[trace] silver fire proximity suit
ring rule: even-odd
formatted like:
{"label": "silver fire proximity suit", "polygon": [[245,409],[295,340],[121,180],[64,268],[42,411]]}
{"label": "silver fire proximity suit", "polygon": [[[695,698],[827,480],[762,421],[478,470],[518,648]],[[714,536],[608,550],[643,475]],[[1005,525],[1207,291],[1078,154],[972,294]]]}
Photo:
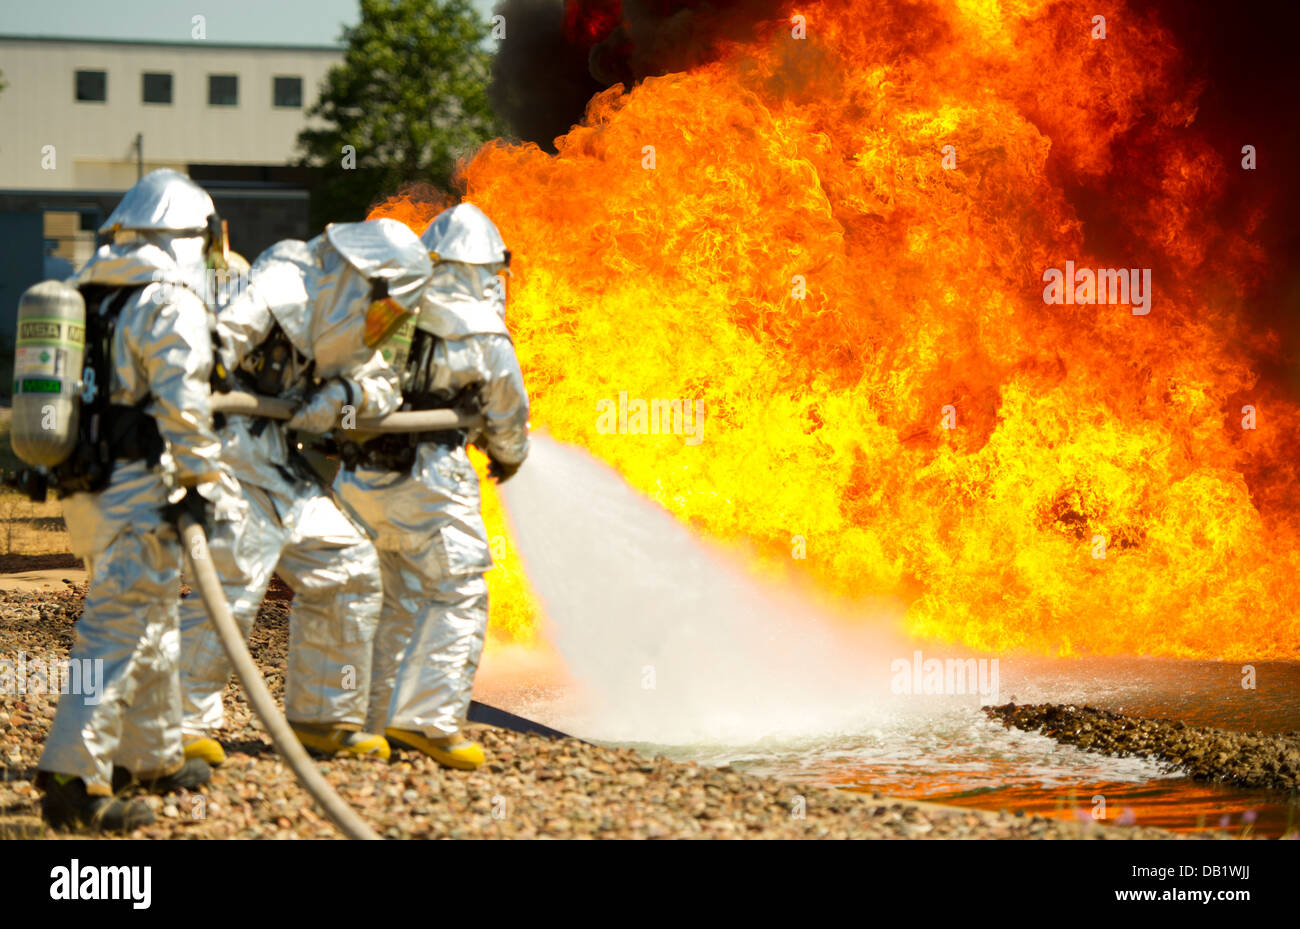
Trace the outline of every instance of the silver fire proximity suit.
{"label": "silver fire proximity suit", "polygon": [[[467,442],[487,452],[497,479],[506,479],[524,460],[528,451],[528,398],[505,320],[505,274],[510,257],[493,223],[476,207],[463,203],[439,215],[421,238],[435,262],[433,278],[419,313],[408,357],[393,360],[401,375],[405,410],[453,407],[480,412],[484,418],[482,430],[384,438],[383,454],[368,453],[377,443],[365,443],[356,464],[342,468],[334,481],[337,494],[373,531],[383,567],[384,611],[376,637],[368,727],[417,733],[439,740],[456,735],[467,714],[488,617],[487,587],[483,575],[493,562],[481,512],[478,479],[467,455]],[[393,439],[409,445],[394,450]]]}
{"label": "silver fire proximity suit", "polygon": [[128,454],[120,444],[106,487],[96,492],[75,492],[62,501],[73,552],[85,558],[90,585],[71,660],[102,662],[102,690],[96,695],[64,695],[38,766],[44,772],[82,778],[89,796],[109,797],[114,763],[145,780],[177,771],[182,765],[178,603],[182,554],[178,534],[163,512],[188,486],[210,499],[238,493],[238,486],[219,462],[220,444],[211,424],[209,382],[212,363],[210,314],[204,302],[206,227],[214,206],[206,193],[181,173],[160,170],[147,176],[126,195],[99,233],[113,237],[69,283],[82,289],[93,284],[113,289],[101,300],[88,300],[87,315],[109,313],[126,288],[135,288],[118,309],[108,359],[111,377],[97,389],[108,390],[114,418],[140,403],[163,441],[156,461]]}
{"label": "silver fire proximity suit", "polygon": [[[247,637],[274,570],[296,591],[292,607],[285,697],[286,715],[292,723],[358,730],[365,719],[373,636],[383,601],[376,549],[309,470],[296,449],[295,431],[322,433],[332,429],[341,412],[363,418],[393,413],[400,401],[397,379],[376,348],[416,309],[432,270],[426,250],[408,228],[392,219],[332,225],[310,242],[287,240],[269,248],[253,263],[247,287],[217,315],[218,361],[236,388],[303,402],[288,424],[241,415],[229,415],[219,432],[224,458],[239,478],[250,512],[242,522],[215,525],[209,547],[237,621]],[[218,640],[206,622],[201,604],[190,599],[182,605],[182,680],[187,738],[223,725],[222,694],[231,672]]]}

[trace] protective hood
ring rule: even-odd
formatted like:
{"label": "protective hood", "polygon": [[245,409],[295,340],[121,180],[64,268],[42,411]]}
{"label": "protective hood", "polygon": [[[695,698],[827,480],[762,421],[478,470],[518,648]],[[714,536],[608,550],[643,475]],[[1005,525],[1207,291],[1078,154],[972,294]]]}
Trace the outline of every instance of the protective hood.
{"label": "protective hood", "polygon": [[100,247],[81,271],[70,280],[71,285],[96,284],[108,286],[131,286],[159,282],[185,286],[207,302],[206,272],[203,255],[205,242],[201,235],[177,236],[161,233],[150,232],[142,234],[133,241],[108,244]]}
{"label": "protective hood", "polygon": [[298,351],[315,362],[317,377],[324,378],[349,374],[371,359],[376,349],[365,344],[367,313],[378,284],[387,287],[387,295],[412,312],[419,308],[420,297],[432,271],[428,255],[413,232],[396,220],[380,219],[366,222],[330,225],[322,235],[306,243],[295,240],[281,241],[259,256],[250,271],[250,291],[262,300]]}
{"label": "protective hood", "polygon": [[445,339],[457,339],[476,334],[509,334],[505,320],[506,298],[506,282],[499,272],[504,265],[482,265],[440,260],[434,267],[433,276],[425,293],[416,323],[418,328]]}
{"label": "protective hood", "polygon": [[185,175],[170,169],[160,169],[147,174],[129,190],[99,230],[101,235],[110,235],[120,230],[183,232],[198,232],[208,229],[208,218],[216,212],[211,198],[202,188]]}
{"label": "protective hood", "polygon": [[434,261],[451,261],[484,265],[508,264],[508,251],[496,226],[482,210],[470,203],[461,203],[438,214],[420,238]]}
{"label": "protective hood", "polygon": [[382,218],[365,222],[333,224],[327,227],[324,236],[332,247],[358,272],[370,281],[384,280],[388,295],[413,314],[418,310],[421,293],[432,272],[432,262],[420,241],[406,225],[393,219]]}
{"label": "protective hood", "polygon": [[440,213],[421,236],[421,241],[435,261],[433,275],[416,323],[417,327],[446,339],[462,338],[475,334],[509,334],[505,324],[506,282],[501,273],[508,265],[508,252],[498,230],[482,210],[470,203],[461,203]]}

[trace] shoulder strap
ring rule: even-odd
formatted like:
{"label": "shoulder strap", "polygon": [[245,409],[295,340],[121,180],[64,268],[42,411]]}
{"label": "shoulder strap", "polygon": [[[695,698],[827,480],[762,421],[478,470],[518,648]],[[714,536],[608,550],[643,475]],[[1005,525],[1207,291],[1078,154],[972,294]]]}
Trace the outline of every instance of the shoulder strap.
{"label": "shoulder strap", "polygon": [[108,407],[111,388],[112,342],[118,316],[127,302],[146,285],[114,286],[91,284],[79,288],[86,306],[85,370],[90,373],[82,379],[85,383],[82,398],[82,403],[96,410]]}
{"label": "shoulder strap", "polygon": [[[145,284],[116,286],[97,284],[84,284],[78,288],[86,305],[88,319],[93,314],[98,317],[110,316],[115,318],[120,312],[130,298],[144,288]],[[112,298],[105,313],[99,313],[104,302],[111,294]]]}
{"label": "shoulder strap", "polygon": [[411,344],[404,371],[399,373],[406,408],[419,409],[421,403],[430,392],[434,374],[434,355],[441,338],[425,330],[417,328],[413,335]]}

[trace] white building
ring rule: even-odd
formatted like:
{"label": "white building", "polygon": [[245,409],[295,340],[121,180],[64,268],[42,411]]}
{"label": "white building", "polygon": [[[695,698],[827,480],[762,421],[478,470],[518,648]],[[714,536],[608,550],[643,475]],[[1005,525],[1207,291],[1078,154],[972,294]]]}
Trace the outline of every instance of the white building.
{"label": "white building", "polygon": [[175,44],[0,37],[0,69],[8,86],[0,94],[0,190],[124,190],[135,182],[141,139],[144,170],[167,166],[184,171],[190,164],[265,166],[285,165],[295,153],[296,139],[327,70],[343,58],[340,48],[261,47],[218,45],[202,41]]}
{"label": "white building", "polygon": [[28,285],[44,277],[40,264],[51,253],[79,266],[93,250],[95,229],[141,172],[168,166],[188,173],[207,188],[231,226],[233,246],[252,257],[272,242],[285,237],[307,237],[309,173],[289,166],[297,157],[297,138],[328,69],[342,60],[343,48],[230,45],[199,40],[177,43],[0,36],[0,71],[6,86],[0,92],[0,256],[0,318],[10,330],[17,297]]}

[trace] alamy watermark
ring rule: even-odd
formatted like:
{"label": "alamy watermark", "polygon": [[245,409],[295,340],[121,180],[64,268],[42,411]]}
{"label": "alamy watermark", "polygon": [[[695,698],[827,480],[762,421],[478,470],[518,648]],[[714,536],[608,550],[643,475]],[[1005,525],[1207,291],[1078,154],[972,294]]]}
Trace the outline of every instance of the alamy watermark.
{"label": "alamy watermark", "polygon": [[[203,271],[203,293],[197,294],[207,303],[216,307],[223,307],[245,293],[250,285],[250,276],[248,272],[239,270],[217,270],[209,268]],[[176,300],[175,288],[190,289],[174,281],[164,271],[155,271],[152,276],[152,281],[160,286],[153,291],[150,298],[154,306],[163,306]]]}
{"label": "alamy watermark", "polygon": [[49,893],[50,899],[65,901],[109,901],[113,900],[130,901],[134,910],[149,909],[151,902],[152,866],[82,866],[78,858],[71,858],[69,866],[56,866],[50,871],[51,883]]}
{"label": "alamy watermark", "polygon": [[682,435],[686,445],[698,445],[703,441],[704,403],[703,399],[629,399],[627,391],[620,391],[617,399],[603,398],[597,401],[596,408],[598,414],[596,426],[598,434],[639,435]]}
{"label": "alamy watermark", "polygon": [[924,658],[923,653],[917,649],[911,658],[896,658],[890,663],[891,679],[891,690],[894,694],[911,695],[955,695],[978,694],[980,705],[998,704],[999,700],[999,659],[978,658],[956,659]]}
{"label": "alamy watermark", "polygon": [[1151,308],[1151,269],[1102,269],[1076,268],[1073,261],[1066,261],[1064,270],[1052,268],[1044,270],[1042,280],[1047,284],[1043,292],[1044,303],[1050,305],[1129,305],[1133,315],[1147,315]]}
{"label": "alamy watermark", "polygon": [[16,658],[0,658],[0,694],[11,695],[42,694],[75,694],[83,696],[87,705],[99,705],[104,685],[104,659],[76,659],[51,656],[47,659],[31,657],[24,651],[18,651]]}

